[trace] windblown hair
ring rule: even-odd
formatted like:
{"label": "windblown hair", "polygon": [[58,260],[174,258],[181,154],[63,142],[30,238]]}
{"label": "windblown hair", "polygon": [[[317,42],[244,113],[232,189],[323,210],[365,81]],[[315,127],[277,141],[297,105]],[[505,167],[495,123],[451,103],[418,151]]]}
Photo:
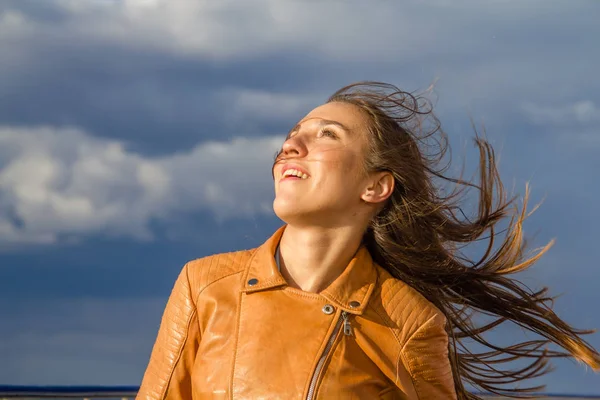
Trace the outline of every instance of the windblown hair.
{"label": "windblown hair", "polygon": [[[513,397],[527,397],[544,387],[522,387],[516,383],[546,374],[550,369],[549,358],[572,357],[596,370],[600,369],[600,354],[579,336],[594,332],[575,329],[558,317],[552,309],[553,298],[549,297],[547,287],[534,292],[512,275],[530,267],[549,249],[553,242],[532,253],[526,252],[522,226],[527,215],[527,189],[521,210],[515,203],[516,198],[507,198],[497,169],[493,147],[475,131],[475,143],[480,155],[478,180],[470,181],[447,176],[449,163],[445,163],[448,144],[447,137],[433,113],[431,102],[424,97],[405,92],[392,85],[376,82],[359,82],[340,89],[329,98],[328,102],[345,102],[359,107],[370,119],[368,139],[369,147],[365,166],[368,171],[390,171],[395,179],[395,190],[382,210],[373,218],[364,237],[364,242],[375,261],[397,278],[412,286],[446,315],[449,340],[449,355],[459,399],[480,399],[465,388],[466,384],[483,391]],[[483,334],[505,322],[512,323],[538,335],[539,339],[506,346],[494,344]],[[464,255],[464,246],[483,240],[487,247],[480,259],[471,259]],[[478,205],[475,215],[467,216],[461,208],[462,201],[474,190],[478,196]],[[454,187],[449,193],[445,193],[445,183]],[[507,222],[502,230],[498,225],[502,222]],[[497,243],[499,233],[503,238]]]}

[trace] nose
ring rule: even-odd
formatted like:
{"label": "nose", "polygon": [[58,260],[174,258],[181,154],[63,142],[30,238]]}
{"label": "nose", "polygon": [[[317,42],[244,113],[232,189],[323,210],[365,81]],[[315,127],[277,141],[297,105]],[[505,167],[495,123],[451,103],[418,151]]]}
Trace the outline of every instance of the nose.
{"label": "nose", "polygon": [[285,159],[306,157],[308,151],[307,146],[299,136],[301,135],[297,135],[286,139],[276,157],[272,167],[272,175],[273,179],[275,176],[274,174],[275,166],[280,163]]}
{"label": "nose", "polygon": [[301,135],[296,135],[293,137],[289,138],[283,143],[282,150],[282,155],[286,157],[302,157],[306,155],[307,151],[307,146],[303,141]]}

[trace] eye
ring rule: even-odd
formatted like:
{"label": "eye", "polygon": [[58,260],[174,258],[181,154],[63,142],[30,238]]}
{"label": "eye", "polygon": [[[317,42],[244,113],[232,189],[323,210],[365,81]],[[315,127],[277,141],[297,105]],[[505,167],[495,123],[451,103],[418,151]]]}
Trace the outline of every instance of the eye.
{"label": "eye", "polygon": [[327,137],[336,139],[338,137],[332,130],[327,128],[324,128],[320,130],[318,134],[318,137]]}

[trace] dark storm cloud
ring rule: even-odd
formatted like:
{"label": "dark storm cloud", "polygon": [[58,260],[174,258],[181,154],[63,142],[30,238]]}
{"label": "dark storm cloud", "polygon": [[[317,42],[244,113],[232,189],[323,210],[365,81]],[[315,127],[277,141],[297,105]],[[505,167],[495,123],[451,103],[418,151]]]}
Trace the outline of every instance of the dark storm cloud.
{"label": "dark storm cloud", "polygon": [[[273,118],[266,124],[259,125],[251,118],[233,129],[225,124],[232,118],[232,105],[236,99],[219,98],[224,86],[267,89],[277,86],[277,80],[267,79],[274,74],[266,62],[248,62],[243,65],[212,65],[200,61],[168,58],[155,54],[134,53],[123,50],[98,47],[85,50],[86,55],[82,56],[79,48],[44,49],[48,57],[41,57],[48,66],[41,65],[25,76],[17,74],[7,81],[0,76],[0,117],[2,123],[16,126],[46,125],[83,127],[97,136],[127,140],[131,148],[144,154],[163,154],[192,147],[199,142],[207,140],[227,140],[234,136],[255,136],[267,133],[279,133],[288,128],[290,116],[273,114]],[[296,67],[280,62],[277,67],[292,72]]]}
{"label": "dark storm cloud", "polygon": [[[585,50],[593,48],[593,31],[585,7],[560,9],[563,18],[577,15],[578,24],[562,30],[548,29],[558,16],[557,5],[540,14],[515,15],[517,24],[491,23],[500,18],[490,10],[479,10],[480,14],[471,20],[469,29],[461,30],[444,19],[436,28],[444,34],[436,38],[442,51],[430,42],[424,43],[425,53],[417,57],[404,48],[412,41],[416,46],[423,45],[416,37],[398,37],[395,46],[392,37],[383,40],[381,49],[373,56],[359,57],[361,48],[354,57],[338,50],[329,57],[319,43],[312,47],[300,41],[288,48],[277,46],[254,55],[248,54],[230,59],[215,59],[203,54],[167,52],[165,48],[137,47],[89,34],[81,36],[72,23],[78,17],[59,3],[17,2],[3,2],[4,11],[18,11],[54,34],[23,34],[18,41],[0,41],[5,56],[0,66],[0,120],[3,124],[18,125],[52,124],[79,126],[98,136],[124,139],[142,153],[165,153],[187,148],[206,139],[227,139],[241,130],[247,136],[286,131],[305,110],[282,116],[274,109],[268,121],[254,119],[251,114],[232,126],[234,97],[221,96],[225,88],[255,89],[278,93],[313,94],[315,105],[338,86],[359,79],[389,79],[411,90],[425,87],[436,78],[440,78],[441,110],[460,104],[463,118],[468,104],[476,108],[480,102],[491,106],[528,97],[535,99],[559,90],[568,95],[566,83],[580,94],[599,85],[585,78],[599,57]],[[518,88],[534,87],[538,93],[511,92]],[[373,35],[374,44],[378,43],[377,32],[363,32],[363,36]],[[550,83],[553,76],[562,76],[564,80]],[[345,42],[333,35],[333,41],[340,40],[339,50]]]}

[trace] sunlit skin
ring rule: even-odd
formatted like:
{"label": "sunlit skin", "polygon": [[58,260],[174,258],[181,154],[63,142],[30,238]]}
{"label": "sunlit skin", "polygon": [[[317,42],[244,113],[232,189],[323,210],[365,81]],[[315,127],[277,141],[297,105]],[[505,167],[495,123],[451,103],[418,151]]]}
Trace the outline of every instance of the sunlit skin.
{"label": "sunlit skin", "polygon": [[[369,221],[394,190],[393,176],[387,172],[367,173],[364,168],[364,161],[367,145],[367,118],[358,107],[345,103],[334,102],[325,104],[313,110],[293,128],[282,146],[282,151],[274,167],[274,180],[275,190],[274,211],[287,225],[280,243],[281,266],[282,274],[290,286],[309,292],[320,292],[339,276],[352,258],[358,248]],[[300,177],[283,175],[287,169],[294,169]]]}

